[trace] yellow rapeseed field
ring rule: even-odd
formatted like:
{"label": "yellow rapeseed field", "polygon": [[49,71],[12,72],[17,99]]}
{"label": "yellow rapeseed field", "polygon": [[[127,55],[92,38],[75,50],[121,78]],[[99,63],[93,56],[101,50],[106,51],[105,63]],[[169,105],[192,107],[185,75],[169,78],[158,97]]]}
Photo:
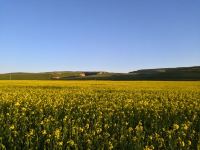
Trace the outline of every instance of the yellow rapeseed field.
{"label": "yellow rapeseed field", "polygon": [[15,149],[19,150],[34,149],[78,149],[82,150],[89,149],[114,149],[147,150],[159,149],[163,150],[190,149],[195,150],[200,148],[200,82],[168,82],[132,81],[128,82],[100,81],[0,81],[0,149],[6,149],[10,150]]}

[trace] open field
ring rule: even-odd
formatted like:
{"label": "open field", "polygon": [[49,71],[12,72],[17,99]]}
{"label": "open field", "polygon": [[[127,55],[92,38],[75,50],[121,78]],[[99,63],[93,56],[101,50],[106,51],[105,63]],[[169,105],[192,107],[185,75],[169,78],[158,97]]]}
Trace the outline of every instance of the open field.
{"label": "open field", "polygon": [[137,150],[144,149],[148,150],[153,149],[200,149],[200,82],[188,82],[130,81],[123,82],[117,81],[0,81],[0,149],[133,149]]}

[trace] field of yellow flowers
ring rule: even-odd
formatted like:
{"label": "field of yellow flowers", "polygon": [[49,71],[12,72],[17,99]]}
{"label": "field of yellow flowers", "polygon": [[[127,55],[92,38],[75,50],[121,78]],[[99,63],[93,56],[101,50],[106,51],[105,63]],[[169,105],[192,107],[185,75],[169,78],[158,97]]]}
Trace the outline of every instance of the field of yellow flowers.
{"label": "field of yellow flowers", "polygon": [[200,148],[200,82],[168,82],[132,81],[128,82],[100,81],[0,81],[0,150],[6,149],[10,150],[15,149],[70,149],[78,149],[82,150],[89,149],[112,149],[151,150],[155,149],[170,150],[181,149],[185,150],[190,149],[195,150]]}

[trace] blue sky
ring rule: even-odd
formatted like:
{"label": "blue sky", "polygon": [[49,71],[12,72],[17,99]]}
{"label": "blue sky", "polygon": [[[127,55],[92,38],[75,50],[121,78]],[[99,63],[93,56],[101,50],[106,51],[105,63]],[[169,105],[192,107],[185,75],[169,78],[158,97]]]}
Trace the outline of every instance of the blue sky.
{"label": "blue sky", "polygon": [[145,68],[170,67],[189,66],[200,65],[200,0],[194,0],[190,1],[188,0],[0,0],[0,72],[11,72],[22,71],[33,72],[63,70],[101,70],[117,72],[125,72]]}

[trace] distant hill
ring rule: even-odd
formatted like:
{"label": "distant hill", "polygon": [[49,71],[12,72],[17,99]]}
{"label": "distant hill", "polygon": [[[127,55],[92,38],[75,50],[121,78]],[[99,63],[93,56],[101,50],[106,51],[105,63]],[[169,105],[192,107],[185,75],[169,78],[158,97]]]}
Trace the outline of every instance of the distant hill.
{"label": "distant hill", "polygon": [[146,80],[200,80],[200,66],[195,66],[193,67],[186,67],[170,68],[166,68],[150,69],[146,69],[130,72],[130,74],[134,75],[136,78]]}
{"label": "distant hill", "polygon": [[58,71],[52,72],[32,73],[24,73],[20,72],[18,73],[14,73],[0,74],[0,80],[11,80],[9,79],[16,80],[114,80],[118,81],[141,80],[162,80],[171,81],[169,80],[175,81],[184,80],[182,81],[189,80],[199,80],[200,82],[200,66],[196,66],[192,67],[188,67],[168,68],[148,69],[145,69],[134,71],[127,73],[118,73],[102,72],[96,71],[98,72],[89,72],[79,71],[75,72],[71,71]]}
{"label": "distant hill", "polygon": [[168,72],[200,72],[200,66],[195,66],[191,67],[184,67],[170,68],[164,68],[150,69],[144,69],[131,72],[129,73],[158,73],[163,72],[161,73]]}
{"label": "distant hill", "polygon": [[0,74],[0,80],[75,80],[79,79],[80,80],[89,78],[98,77],[102,77],[106,75],[104,74],[110,74],[106,72],[98,72],[90,71],[92,72],[76,71],[53,71],[55,72],[50,72],[32,73],[20,72],[10,73]]}
{"label": "distant hill", "polygon": [[21,72],[17,73],[12,73],[0,74],[0,80],[11,80],[9,79],[14,80],[47,80],[60,79],[68,77],[74,77],[79,76],[80,72],[76,72],[64,71],[61,71],[57,72],[50,72],[34,73],[25,73]]}

